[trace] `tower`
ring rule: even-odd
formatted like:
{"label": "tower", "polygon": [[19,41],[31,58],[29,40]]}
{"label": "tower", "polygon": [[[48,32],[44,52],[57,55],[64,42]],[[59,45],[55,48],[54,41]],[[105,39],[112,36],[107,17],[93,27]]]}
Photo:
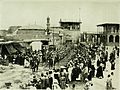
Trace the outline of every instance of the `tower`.
{"label": "tower", "polygon": [[47,27],[47,31],[46,29],[48,35],[50,28],[50,17],[47,17],[47,25],[46,23]]}

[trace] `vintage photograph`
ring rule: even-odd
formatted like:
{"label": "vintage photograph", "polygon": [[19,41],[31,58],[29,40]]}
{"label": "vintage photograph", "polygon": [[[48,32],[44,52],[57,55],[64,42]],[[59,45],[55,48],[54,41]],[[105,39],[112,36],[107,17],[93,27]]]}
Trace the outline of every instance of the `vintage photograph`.
{"label": "vintage photograph", "polygon": [[120,0],[0,0],[0,90],[120,90],[120,59],[119,57],[120,53],[119,49],[120,49],[120,4]]}

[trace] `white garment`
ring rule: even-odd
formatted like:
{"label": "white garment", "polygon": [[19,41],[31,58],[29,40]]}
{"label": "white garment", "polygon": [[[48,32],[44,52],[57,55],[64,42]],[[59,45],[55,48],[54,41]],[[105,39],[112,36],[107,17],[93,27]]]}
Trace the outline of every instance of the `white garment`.
{"label": "white garment", "polygon": [[88,73],[88,67],[85,67],[84,69],[84,73]]}
{"label": "white garment", "polygon": [[111,70],[111,64],[108,60],[106,63],[106,69],[109,74]]}
{"label": "white garment", "polygon": [[24,67],[29,67],[30,63],[25,59],[24,62]]}
{"label": "white garment", "polygon": [[71,78],[73,67],[69,67],[68,70],[68,77],[71,82]]}
{"label": "white garment", "polygon": [[82,69],[84,65],[83,63],[80,63],[80,68]]}

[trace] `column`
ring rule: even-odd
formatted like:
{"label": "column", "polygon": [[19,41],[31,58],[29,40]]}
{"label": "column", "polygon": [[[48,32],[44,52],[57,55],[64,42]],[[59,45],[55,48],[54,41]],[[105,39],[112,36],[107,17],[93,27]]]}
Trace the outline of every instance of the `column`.
{"label": "column", "polygon": [[107,35],[107,43],[109,43],[109,36],[111,35]]}
{"label": "column", "polygon": [[87,34],[87,42],[89,42],[89,38]]}
{"label": "column", "polygon": [[113,35],[113,43],[115,43],[115,36],[117,35]]}

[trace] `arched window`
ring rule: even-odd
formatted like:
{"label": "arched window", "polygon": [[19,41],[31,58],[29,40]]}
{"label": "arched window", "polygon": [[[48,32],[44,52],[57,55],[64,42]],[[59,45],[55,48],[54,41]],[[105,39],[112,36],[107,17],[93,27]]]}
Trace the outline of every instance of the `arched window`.
{"label": "arched window", "polygon": [[115,38],[115,42],[118,42],[119,44],[119,38],[118,34]]}
{"label": "arched window", "polygon": [[113,42],[113,37],[114,39],[113,35],[110,35],[109,40],[109,42]]}

